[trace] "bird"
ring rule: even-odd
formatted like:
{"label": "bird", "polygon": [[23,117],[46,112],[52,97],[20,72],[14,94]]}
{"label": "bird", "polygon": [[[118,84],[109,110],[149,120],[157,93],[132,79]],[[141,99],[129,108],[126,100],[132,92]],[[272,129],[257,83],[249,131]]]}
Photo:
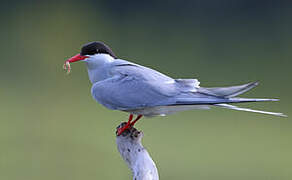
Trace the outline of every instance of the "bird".
{"label": "bird", "polygon": [[[100,41],[94,41],[83,45],[80,53],[66,60],[63,67],[69,73],[71,69],[70,63],[81,61],[85,62],[88,72],[89,79],[92,83],[91,94],[96,101],[107,108],[113,110],[118,110],[126,112],[130,114],[126,125],[117,130],[117,135],[121,135],[125,130],[133,126],[137,121],[143,117],[163,116],[175,113],[181,111],[197,109],[210,109],[211,106],[215,106],[235,110],[253,112],[278,116],[287,116],[282,113],[264,111],[238,107],[233,104],[236,103],[272,101],[278,101],[278,99],[250,98],[242,98],[237,96],[248,91],[258,85],[258,82],[251,82],[246,84],[226,87],[201,87],[198,79],[175,79],[168,76],[153,69],[128,61],[118,58],[109,46]],[[136,117],[134,120],[134,114]]]}

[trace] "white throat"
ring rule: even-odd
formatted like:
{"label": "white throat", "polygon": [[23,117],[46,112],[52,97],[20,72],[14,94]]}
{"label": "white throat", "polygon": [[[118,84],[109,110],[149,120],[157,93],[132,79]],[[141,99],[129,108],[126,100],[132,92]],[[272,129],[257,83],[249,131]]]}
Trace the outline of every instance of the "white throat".
{"label": "white throat", "polygon": [[114,59],[112,56],[111,56],[107,54],[97,54],[91,56],[85,60],[87,66],[89,78],[92,84],[93,84],[101,80],[108,78],[107,65],[115,60]]}

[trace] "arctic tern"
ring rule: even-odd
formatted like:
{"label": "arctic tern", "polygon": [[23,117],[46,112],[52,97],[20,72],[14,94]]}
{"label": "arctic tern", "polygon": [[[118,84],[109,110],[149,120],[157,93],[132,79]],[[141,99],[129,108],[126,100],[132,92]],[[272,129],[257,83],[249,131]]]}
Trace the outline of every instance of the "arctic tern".
{"label": "arctic tern", "polygon": [[[162,116],[185,110],[200,109],[209,109],[211,105],[229,109],[267,114],[278,116],[286,116],[281,113],[263,111],[237,107],[233,103],[272,101],[277,101],[278,99],[241,98],[236,96],[244,93],[258,85],[258,82],[254,82],[236,86],[224,87],[218,87],[210,88],[200,87],[200,82],[196,79],[174,79],[157,71],[150,68],[133,63],[125,60],[119,59],[107,45],[102,42],[91,42],[82,46],[80,53],[65,61],[64,68],[70,73],[70,63],[81,61],[85,62],[87,67],[89,78],[92,84],[91,93],[94,99],[101,104],[106,107],[113,110],[120,110],[130,113],[128,123],[117,131],[117,135],[121,135],[123,131],[132,126],[143,116],[149,117],[156,116]],[[134,121],[133,115],[138,115]]]}

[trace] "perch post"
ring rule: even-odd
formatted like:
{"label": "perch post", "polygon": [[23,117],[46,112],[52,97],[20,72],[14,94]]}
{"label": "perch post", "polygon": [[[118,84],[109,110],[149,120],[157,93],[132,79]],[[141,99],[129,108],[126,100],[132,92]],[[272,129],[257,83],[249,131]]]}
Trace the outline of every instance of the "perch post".
{"label": "perch post", "polygon": [[[143,132],[138,130],[133,127],[131,127],[123,132],[121,135],[116,137],[116,142],[118,150],[120,153],[123,159],[131,170],[133,176],[133,180],[159,180],[158,172],[156,166],[154,162],[147,151],[143,146],[141,142],[141,141],[143,137]],[[125,125],[126,123],[124,122],[120,124],[118,128]]]}

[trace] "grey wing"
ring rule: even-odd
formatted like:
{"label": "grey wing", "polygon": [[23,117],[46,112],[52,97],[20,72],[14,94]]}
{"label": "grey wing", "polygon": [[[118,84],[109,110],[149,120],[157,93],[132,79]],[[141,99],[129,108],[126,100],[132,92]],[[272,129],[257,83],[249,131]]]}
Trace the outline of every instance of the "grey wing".
{"label": "grey wing", "polygon": [[129,75],[117,75],[112,78],[99,82],[95,83],[92,88],[92,94],[95,99],[100,103],[105,106],[111,109],[125,110],[130,109],[134,109],[152,106],[155,106],[167,100],[170,96],[175,94],[172,87],[168,88],[163,88],[166,90],[160,90],[151,83]]}
{"label": "grey wing", "polygon": [[128,75],[135,78],[146,82],[150,85],[160,93],[167,94],[165,95],[172,96],[178,94],[182,92],[197,92],[200,82],[196,79],[174,79],[168,76],[150,68],[146,67],[126,61],[122,60],[116,60],[115,63],[113,70],[113,74],[117,74]]}
{"label": "grey wing", "polygon": [[175,80],[159,72],[149,68],[131,63],[126,61],[117,61],[111,69],[112,78],[101,81],[94,84],[92,88],[92,95],[98,102],[111,109],[126,110],[133,109],[137,109],[145,107],[151,107],[172,104],[176,101],[172,98],[179,95],[184,91],[194,90],[191,84],[195,82],[198,83],[196,80]]}

